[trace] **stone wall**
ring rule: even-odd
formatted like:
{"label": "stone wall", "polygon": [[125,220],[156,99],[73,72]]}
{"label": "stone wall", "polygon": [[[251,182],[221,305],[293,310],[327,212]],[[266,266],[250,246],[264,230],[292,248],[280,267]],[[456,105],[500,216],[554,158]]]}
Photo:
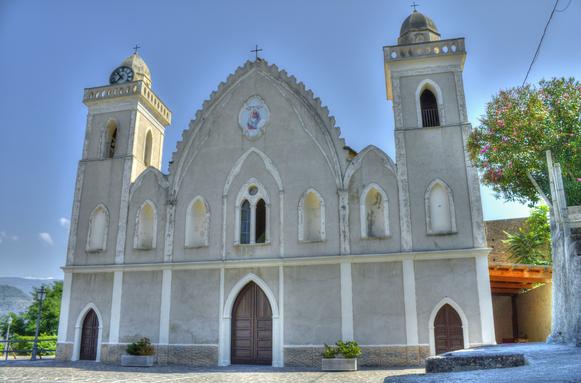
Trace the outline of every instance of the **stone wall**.
{"label": "stone wall", "polygon": [[[553,343],[561,343],[581,345],[581,233],[581,206],[567,207],[560,210],[560,221],[555,220],[555,212],[551,213],[551,225],[553,260],[553,316],[552,330],[548,342]],[[565,200],[563,195],[560,200]]]}
{"label": "stone wall", "polygon": [[526,337],[529,342],[545,342],[551,330],[551,310],[550,310],[552,298],[551,297],[551,284],[549,283],[524,293],[517,296],[517,309],[518,319],[519,337]]}
{"label": "stone wall", "polygon": [[[358,359],[358,366],[375,367],[392,367],[415,366],[423,366],[426,358],[429,356],[429,346],[361,346],[362,354]],[[284,352],[284,361],[286,367],[310,367],[321,368],[321,364],[323,347],[312,346],[314,347],[285,347]]]}

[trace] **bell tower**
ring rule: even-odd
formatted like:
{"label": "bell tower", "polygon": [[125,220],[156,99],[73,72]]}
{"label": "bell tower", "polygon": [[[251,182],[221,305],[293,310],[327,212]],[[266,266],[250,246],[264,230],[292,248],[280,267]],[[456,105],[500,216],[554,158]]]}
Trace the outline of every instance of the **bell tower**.
{"label": "bell tower", "polygon": [[405,250],[442,250],[458,248],[486,248],[478,176],[469,159],[466,144],[471,128],[467,115],[462,76],[466,54],[464,38],[442,39],[435,23],[428,17],[415,10],[402,23],[397,45],[383,47],[387,97],[393,104],[398,177],[400,185],[402,218],[402,243]]}
{"label": "bell tower", "polygon": [[[161,166],[164,130],[171,122],[171,112],[152,90],[151,74],[146,64],[136,51],[113,70],[109,77],[109,85],[85,89],[83,100],[88,109],[87,122],[82,157],[78,168],[67,258],[67,265],[99,264],[106,263],[122,263],[124,253],[130,184],[148,167],[153,167],[159,170]],[[91,216],[96,206],[104,213],[98,230],[105,231],[103,245],[95,246],[86,245],[89,237]]]}

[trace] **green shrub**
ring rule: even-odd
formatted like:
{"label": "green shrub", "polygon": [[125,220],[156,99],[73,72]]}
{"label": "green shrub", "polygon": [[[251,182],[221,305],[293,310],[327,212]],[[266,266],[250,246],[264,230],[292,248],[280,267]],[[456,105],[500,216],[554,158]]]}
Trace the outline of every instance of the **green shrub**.
{"label": "green shrub", "polygon": [[328,344],[324,344],[324,349],[322,355],[323,358],[328,359],[335,358],[338,352],[336,348],[337,347],[326,345]]}
{"label": "green shrub", "polygon": [[338,353],[342,354],[344,358],[356,358],[361,355],[361,349],[357,342],[353,341],[344,342],[340,340],[336,343]]}
{"label": "green shrub", "polygon": [[[15,350],[14,352],[18,355],[31,355],[34,343],[34,336],[11,336],[10,351]],[[38,337],[38,355],[42,356],[51,355],[55,355],[56,345],[57,341],[56,337],[43,334]],[[0,345],[0,350],[4,351],[4,343]]]}
{"label": "green shrub", "polygon": [[148,338],[144,337],[136,342],[129,344],[126,350],[129,355],[143,356],[152,355],[156,352],[155,351]]}

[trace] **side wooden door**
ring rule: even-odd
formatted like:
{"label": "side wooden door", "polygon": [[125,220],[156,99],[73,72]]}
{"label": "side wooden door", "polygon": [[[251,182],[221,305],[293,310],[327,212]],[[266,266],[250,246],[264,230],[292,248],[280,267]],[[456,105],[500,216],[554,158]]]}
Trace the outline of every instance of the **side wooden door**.
{"label": "side wooden door", "polygon": [[80,351],[79,360],[96,360],[97,349],[98,343],[98,333],[99,325],[98,318],[95,312],[91,309],[86,314],[83,322],[80,346]]}
{"label": "side wooden door", "polygon": [[464,344],[462,322],[460,317],[454,308],[448,304],[445,304],[438,312],[435,319],[434,324],[435,352],[439,354],[464,348]]}

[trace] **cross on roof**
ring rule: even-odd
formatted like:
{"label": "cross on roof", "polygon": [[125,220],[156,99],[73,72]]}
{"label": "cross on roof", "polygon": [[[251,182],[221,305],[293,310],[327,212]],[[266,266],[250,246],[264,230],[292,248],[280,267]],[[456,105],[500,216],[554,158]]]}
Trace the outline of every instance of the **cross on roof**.
{"label": "cross on roof", "polygon": [[138,49],[142,48],[137,44],[133,47],[134,51],[134,54],[137,54],[138,53]]}
{"label": "cross on roof", "polygon": [[411,6],[412,7],[413,7],[414,12],[418,11],[416,9],[416,7],[420,5],[418,4],[414,2],[413,2]]}
{"label": "cross on roof", "polygon": [[255,60],[258,60],[259,59],[258,54],[261,51],[263,51],[263,49],[259,49],[258,46],[259,45],[256,45],[254,50],[249,51],[255,53]]}

